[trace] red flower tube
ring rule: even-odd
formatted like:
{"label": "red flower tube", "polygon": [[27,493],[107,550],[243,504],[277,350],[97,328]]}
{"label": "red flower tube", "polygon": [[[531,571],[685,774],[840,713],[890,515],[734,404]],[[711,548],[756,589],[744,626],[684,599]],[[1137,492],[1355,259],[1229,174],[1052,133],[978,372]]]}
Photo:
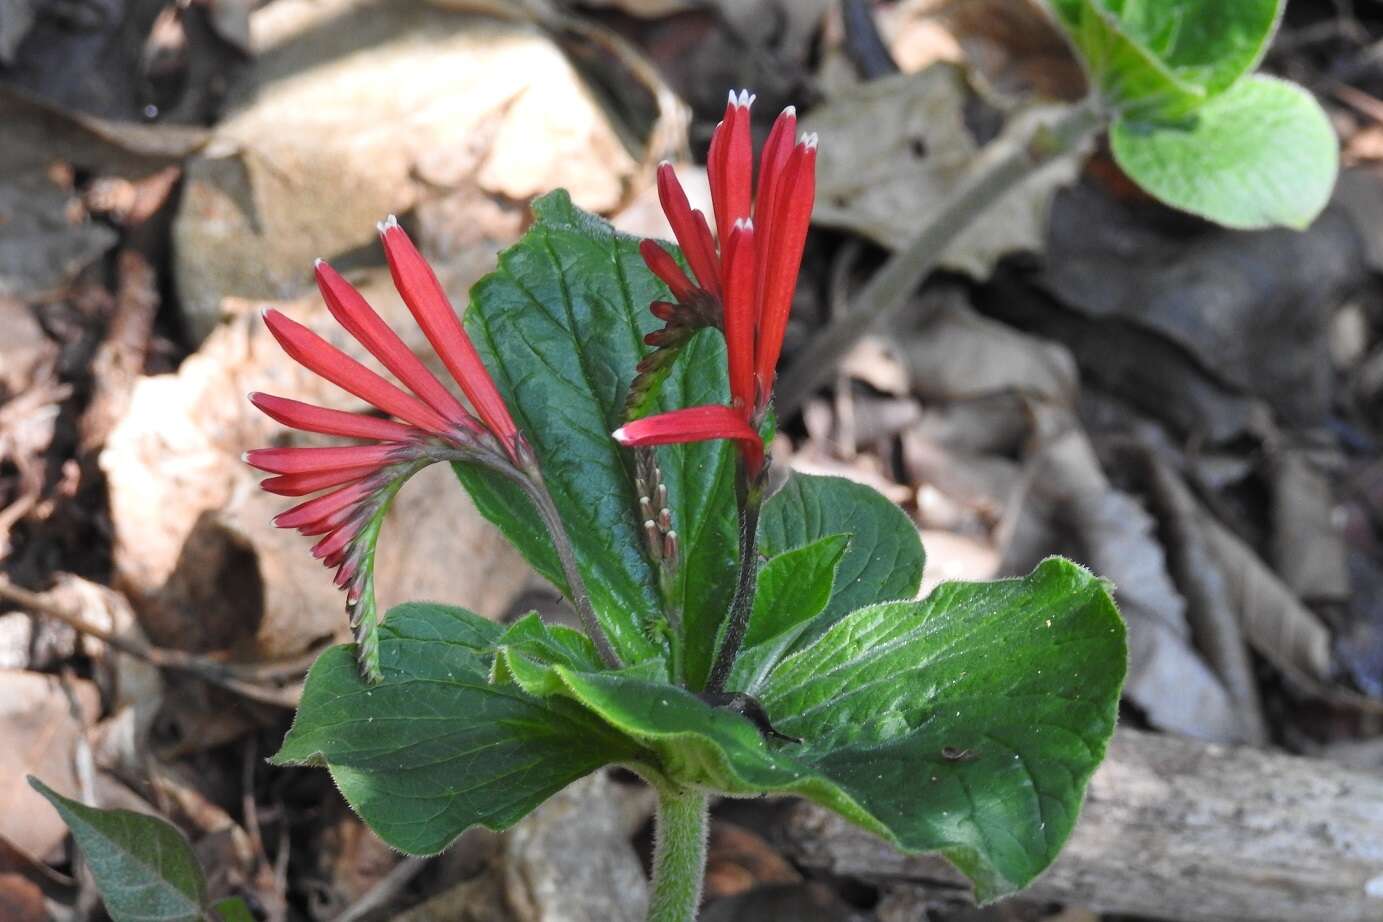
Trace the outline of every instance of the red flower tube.
{"label": "red flower tube", "polygon": [[[651,271],[666,283],[679,303],[689,303],[696,295],[720,300],[728,355],[731,402],[729,407],[695,407],[632,420],[613,434],[620,444],[633,447],[728,438],[737,441],[751,479],[763,471],[764,445],[756,430],[771,400],[777,365],[787,325],[815,195],[816,135],[806,135],[793,145],[797,114],[790,106],[777,117],[760,157],[757,197],[753,187],[754,166],[750,135],[750,108],[754,98],[745,91],[730,94],[725,115],[713,135],[708,156],[708,178],[720,241],[719,248],[712,238],[704,214],[692,208],[669,163],[658,167],[658,189],[662,206],[695,280],[689,279],[665,248],[648,239],[639,247]],[[660,345],[659,332],[649,335],[649,345]]]}
{"label": "red flower tube", "polygon": [[404,343],[348,282],[320,259],[314,268],[318,287],[331,314],[402,386],[394,383],[344,353],[302,325],[271,309],[264,311],[265,324],[287,353],[301,364],[389,417],[336,410],[256,392],[249,397],[256,407],[280,423],[298,430],[363,440],[364,444],[328,447],[265,448],[246,453],[245,460],[272,475],[260,484],[265,491],[288,496],[314,496],[275,517],[275,525],[319,537],[311,552],[337,571],[335,583],[347,591],[347,606],[360,643],[362,668],[370,678],[379,676],[372,638],[374,623],[371,557],[382,513],[403,482],[429,462],[451,458],[477,459],[492,466],[523,468],[531,453],[434,274],[393,217],[379,226],[392,277],[410,311],[475,411],[474,416]]}

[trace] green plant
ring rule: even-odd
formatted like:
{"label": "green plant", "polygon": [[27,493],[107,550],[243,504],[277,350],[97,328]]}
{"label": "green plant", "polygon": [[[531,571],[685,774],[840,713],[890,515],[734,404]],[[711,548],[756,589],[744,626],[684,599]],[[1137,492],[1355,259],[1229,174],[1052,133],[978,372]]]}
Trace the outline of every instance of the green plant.
{"label": "green plant", "polygon": [[[398,387],[279,313],[266,312],[268,327],[296,360],[388,414],[388,420],[254,394],[258,407],[293,428],[367,440],[351,447],[261,449],[246,460],[271,473],[266,490],[310,498],[275,520],[321,538],[312,551],[337,571],[358,640],[324,652],[311,669],[294,724],[273,762],[325,767],[352,807],[387,844],[416,855],[436,854],[473,824],[503,830],[569,783],[606,764],[631,768],[659,792],[658,835],[649,920],[689,922],[699,906],[709,797],[787,794],[810,798],[908,851],[941,851],[973,881],[980,901],[1022,888],[1052,862],[1073,827],[1087,783],[1112,735],[1126,663],[1123,625],[1102,581],[1071,562],[1051,558],[1022,580],[945,584],[918,602],[924,554],[909,517],[871,489],[840,479],[791,473],[777,486],[767,461],[775,372],[812,206],[816,138],[794,141],[795,113],[785,110],[764,148],[754,195],[748,94],[733,95],[709,154],[720,246],[665,166],[658,187],[681,248],[625,237],[555,192],[534,203],[534,225],[473,290],[464,329],[432,272],[394,220],[380,231],[398,290],[474,410],[474,415],[422,365],[344,279],[319,262],[317,280],[334,317],[405,387]],[[456,607],[412,602],[377,618],[371,581],[379,523],[398,489],[423,465],[449,462],[483,514],[573,603],[582,631],[525,616],[506,628]]]}
{"label": "green plant", "polygon": [[985,155],[986,168],[938,207],[909,244],[894,254],[857,295],[850,307],[796,357],[781,386],[780,412],[790,412],[830,375],[838,362],[869,328],[901,309],[950,243],[978,217],[1052,159],[1078,151],[1105,130],[1117,163],[1146,193],[1171,206],[1234,229],[1306,228],[1328,203],[1338,169],[1338,144],[1327,116],[1309,93],[1293,83],[1255,73],[1280,23],[1286,0],[1049,0],[1046,4],[1084,67],[1091,87],[1088,98],[1027,136],[999,138]]}

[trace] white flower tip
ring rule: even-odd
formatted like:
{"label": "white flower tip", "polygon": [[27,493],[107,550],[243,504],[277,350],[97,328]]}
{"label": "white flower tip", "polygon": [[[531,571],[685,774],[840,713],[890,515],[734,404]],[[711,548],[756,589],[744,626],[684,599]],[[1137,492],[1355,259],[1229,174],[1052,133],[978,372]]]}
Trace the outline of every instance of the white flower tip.
{"label": "white flower tip", "polygon": [[313,264],[314,270],[319,269],[327,263],[323,258],[319,257],[314,260]]}
{"label": "white flower tip", "polygon": [[752,232],[754,229],[752,218],[737,218],[731,230],[737,230],[743,232]]}
{"label": "white flower tip", "polygon": [[659,170],[666,167],[670,168],[674,166],[671,161],[667,159],[663,159],[657,164]]}
{"label": "white flower tip", "polygon": [[616,442],[625,443],[628,438],[625,427],[621,427],[612,432],[612,437]]}
{"label": "white flower tip", "polygon": [[261,319],[267,322],[269,318],[272,308],[266,305],[260,307],[259,312]]}
{"label": "white flower tip", "polygon": [[813,132],[811,133],[804,133],[799,143],[808,149],[817,149],[819,139],[817,133]]}
{"label": "white flower tip", "polygon": [[250,451],[243,451],[240,456],[240,460],[244,463],[249,463]]}
{"label": "white flower tip", "polygon": [[747,109],[752,105],[756,98],[756,96],[749,93],[747,89],[739,91],[738,95],[733,89],[729,91],[728,100],[728,105],[736,108]]}
{"label": "white flower tip", "polygon": [[796,118],[797,112],[795,105],[788,105],[783,109],[780,117]]}
{"label": "white flower tip", "polygon": [[385,234],[388,230],[399,228],[399,223],[395,215],[391,214],[385,219],[377,224],[378,231],[381,235]]}

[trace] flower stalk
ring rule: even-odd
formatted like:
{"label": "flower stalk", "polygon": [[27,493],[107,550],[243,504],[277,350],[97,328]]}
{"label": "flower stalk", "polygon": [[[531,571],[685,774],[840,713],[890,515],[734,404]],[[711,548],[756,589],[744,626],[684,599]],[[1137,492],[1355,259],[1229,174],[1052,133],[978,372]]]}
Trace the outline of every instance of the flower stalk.
{"label": "flower stalk", "polygon": [[655,785],[658,795],[655,823],[655,842],[648,922],[695,922],[701,899],[705,872],[708,831],[708,796],[702,791],[662,782]]}

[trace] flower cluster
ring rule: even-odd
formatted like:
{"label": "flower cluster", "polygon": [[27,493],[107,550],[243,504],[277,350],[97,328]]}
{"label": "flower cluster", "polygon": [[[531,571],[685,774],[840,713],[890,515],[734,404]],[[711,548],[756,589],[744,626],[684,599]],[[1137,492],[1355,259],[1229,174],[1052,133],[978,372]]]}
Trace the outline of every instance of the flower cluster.
{"label": "flower cluster", "polygon": [[246,462],[273,475],[260,484],[266,491],[287,496],[318,495],[275,517],[274,524],[320,538],[311,551],[336,571],[336,585],[345,590],[353,626],[359,628],[362,596],[372,614],[370,560],[380,515],[402,482],[426,464],[437,460],[464,459],[519,470],[526,466],[532,454],[435,275],[393,217],[380,225],[380,235],[396,288],[426,337],[475,411],[475,415],[427,368],[350,284],[325,261],[316,262],[316,282],[335,320],[404,386],[396,385],[333,346],[306,327],[269,308],[263,316],[270,331],[287,353],[300,364],[390,417],[336,410],[260,393],[249,395],[255,406],[280,423],[298,430],[364,440],[365,445],[269,448],[247,452]]}
{"label": "flower cluster", "polygon": [[663,163],[657,172],[660,201],[694,279],[689,278],[669,252],[654,240],[644,240],[640,250],[650,270],[666,283],[681,305],[708,296],[721,302],[729,368],[731,404],[684,408],[631,421],[613,433],[619,443],[634,447],[731,438],[738,444],[751,479],[763,470],[764,446],[758,428],[770,401],[815,195],[816,135],[806,135],[794,143],[797,116],[791,106],[777,117],[760,155],[756,196],[749,110],[755,98],[743,92],[730,94],[725,114],[712,136],[707,169],[720,246],[716,245],[704,213],[692,208],[670,164]]}

